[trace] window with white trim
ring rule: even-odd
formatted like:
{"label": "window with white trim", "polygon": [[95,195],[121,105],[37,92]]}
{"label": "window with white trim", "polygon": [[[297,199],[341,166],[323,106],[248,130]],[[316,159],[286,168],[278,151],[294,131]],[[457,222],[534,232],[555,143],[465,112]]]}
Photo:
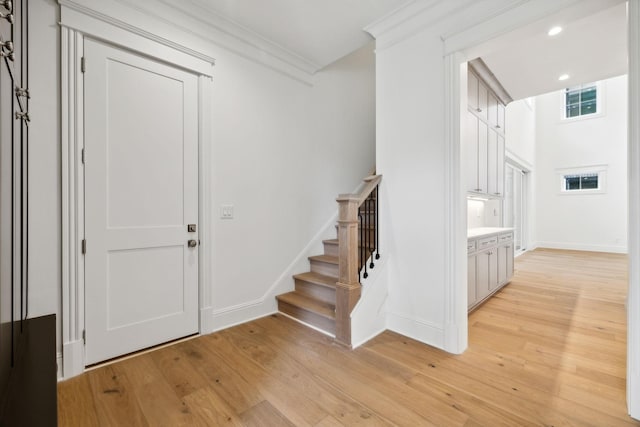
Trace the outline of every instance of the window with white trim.
{"label": "window with white trim", "polygon": [[598,189],[599,181],[599,177],[598,173],[588,173],[586,174],[564,175],[564,190],[567,191],[583,190],[592,189]]}
{"label": "window with white trim", "polygon": [[601,165],[583,168],[557,169],[560,180],[560,194],[577,194],[600,193],[604,193],[606,189],[606,165]]}
{"label": "window with white trim", "polygon": [[564,89],[564,118],[567,119],[599,113],[600,109],[598,83],[590,83]]}

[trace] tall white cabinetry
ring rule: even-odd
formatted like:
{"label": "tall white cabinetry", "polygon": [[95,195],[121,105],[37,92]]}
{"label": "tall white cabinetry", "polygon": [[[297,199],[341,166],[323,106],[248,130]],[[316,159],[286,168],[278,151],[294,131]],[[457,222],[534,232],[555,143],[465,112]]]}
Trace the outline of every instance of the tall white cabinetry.
{"label": "tall white cabinetry", "polygon": [[468,100],[466,150],[467,192],[497,198],[504,198],[505,128],[505,106],[481,79],[470,68],[468,76]]}

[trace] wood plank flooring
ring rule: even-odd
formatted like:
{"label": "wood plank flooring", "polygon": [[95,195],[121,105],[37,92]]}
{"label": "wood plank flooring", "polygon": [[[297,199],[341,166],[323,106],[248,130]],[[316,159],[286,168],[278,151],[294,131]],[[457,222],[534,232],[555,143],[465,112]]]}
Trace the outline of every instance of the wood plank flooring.
{"label": "wood plank flooring", "polygon": [[469,316],[469,348],[462,356],[451,355],[391,332],[385,332],[361,348],[351,351],[334,344],[329,338],[277,314],[207,336],[203,336],[108,365],[59,384],[59,426],[171,426],[190,425],[215,426],[434,426],[617,426],[640,425],[627,416],[625,400],[626,315],[624,306],[627,284],[627,261],[624,255],[548,250],[535,250],[516,259],[516,273],[511,283]]}

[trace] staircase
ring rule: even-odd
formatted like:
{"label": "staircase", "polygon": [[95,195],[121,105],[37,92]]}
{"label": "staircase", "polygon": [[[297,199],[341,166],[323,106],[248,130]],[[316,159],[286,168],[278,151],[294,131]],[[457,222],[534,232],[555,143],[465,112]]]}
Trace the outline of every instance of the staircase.
{"label": "staircase", "polygon": [[335,336],[336,284],[338,280],[339,259],[338,254],[338,239],[324,240],[324,254],[309,257],[310,267],[310,272],[294,275],[295,287],[294,291],[277,296],[279,311],[303,322],[318,328]]}
{"label": "staircase", "polygon": [[293,318],[336,337],[337,341],[347,346],[351,345],[350,313],[360,297],[360,273],[366,279],[368,270],[374,266],[374,260],[378,258],[377,249],[378,236],[377,229],[378,186],[382,177],[377,175],[365,178],[363,190],[357,194],[345,194],[338,197],[340,212],[337,226],[338,239],[323,240],[324,254],[309,257],[310,271],[294,275],[295,289],[290,292],[277,296],[279,311]]}

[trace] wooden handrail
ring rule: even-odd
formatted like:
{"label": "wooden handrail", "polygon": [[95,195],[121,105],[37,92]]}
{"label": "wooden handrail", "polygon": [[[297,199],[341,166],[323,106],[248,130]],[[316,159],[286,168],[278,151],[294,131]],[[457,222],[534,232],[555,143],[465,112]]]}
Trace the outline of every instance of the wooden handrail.
{"label": "wooden handrail", "polygon": [[343,344],[351,347],[351,331],[350,314],[360,297],[361,291],[359,264],[359,243],[358,239],[359,223],[359,208],[368,198],[381,182],[382,175],[372,175],[364,179],[364,186],[358,194],[342,194],[336,199],[339,205],[338,232],[339,262],[339,274],[336,286],[336,339]]}
{"label": "wooden handrail", "polygon": [[338,203],[343,202],[341,201],[357,200],[359,206],[366,200],[374,189],[378,186],[382,179],[382,175],[372,175],[364,178],[365,185],[361,191],[357,194],[340,194],[337,199]]}

